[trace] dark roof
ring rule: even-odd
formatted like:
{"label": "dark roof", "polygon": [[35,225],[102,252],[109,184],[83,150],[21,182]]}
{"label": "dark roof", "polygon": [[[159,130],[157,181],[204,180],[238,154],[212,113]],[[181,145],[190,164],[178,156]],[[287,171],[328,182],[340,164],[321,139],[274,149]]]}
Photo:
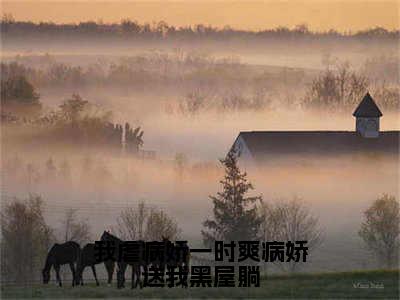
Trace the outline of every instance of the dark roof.
{"label": "dark roof", "polygon": [[353,114],[353,116],[358,117],[381,117],[382,113],[368,92],[364,97],[363,99],[356,109]]}
{"label": "dark roof", "polygon": [[303,155],[329,154],[334,155],[354,153],[372,152],[388,153],[397,154],[399,150],[400,131],[388,131],[380,132],[379,137],[375,138],[365,138],[354,131],[253,131],[249,132],[241,132],[239,135],[245,142],[254,159],[262,159],[267,157],[271,154],[275,154],[279,156],[290,155]]}

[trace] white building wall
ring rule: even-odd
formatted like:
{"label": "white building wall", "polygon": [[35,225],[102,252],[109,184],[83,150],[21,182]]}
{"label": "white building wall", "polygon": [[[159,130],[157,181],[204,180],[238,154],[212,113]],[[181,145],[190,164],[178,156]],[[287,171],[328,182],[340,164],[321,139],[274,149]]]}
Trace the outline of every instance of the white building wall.
{"label": "white building wall", "polygon": [[243,138],[239,135],[235,142],[233,146],[235,150],[238,155],[238,164],[241,170],[247,170],[250,168],[256,167],[256,163]]}

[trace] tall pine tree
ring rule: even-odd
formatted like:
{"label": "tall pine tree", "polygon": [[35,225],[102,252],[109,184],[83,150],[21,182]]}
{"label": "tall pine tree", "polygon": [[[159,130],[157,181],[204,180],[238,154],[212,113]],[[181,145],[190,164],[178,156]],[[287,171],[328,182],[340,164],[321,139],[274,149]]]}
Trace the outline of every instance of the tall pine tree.
{"label": "tall pine tree", "polygon": [[225,159],[220,160],[225,169],[225,176],[220,182],[223,188],[222,192],[218,192],[216,196],[210,196],[214,205],[214,220],[207,220],[202,224],[207,229],[202,231],[203,238],[205,245],[212,247],[215,240],[233,241],[244,240],[254,240],[258,238],[259,229],[262,222],[262,219],[258,213],[257,202],[262,202],[262,196],[246,197],[248,191],[253,189],[252,184],[247,179],[247,173],[241,172],[237,164],[237,156],[235,150],[231,150]]}

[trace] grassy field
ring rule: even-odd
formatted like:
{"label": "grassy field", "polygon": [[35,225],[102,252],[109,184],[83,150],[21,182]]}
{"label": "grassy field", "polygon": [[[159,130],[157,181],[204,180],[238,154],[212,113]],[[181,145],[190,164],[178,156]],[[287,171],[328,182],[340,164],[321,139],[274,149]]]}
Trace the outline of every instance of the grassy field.
{"label": "grassy field", "polygon": [[8,285],[1,287],[2,298],[77,298],[81,297],[88,298],[121,298],[125,297],[136,298],[265,298],[286,298],[319,299],[323,298],[346,299],[356,298],[361,299],[399,299],[399,271],[389,271],[379,270],[377,271],[362,271],[335,273],[301,274],[263,277],[260,288],[189,288],[185,289],[179,288],[155,288],[133,289],[127,288],[119,290],[114,286],[110,287],[103,283],[100,287],[90,284],[81,287],[73,288],[69,285],[61,288],[51,285],[37,285],[26,287]]}

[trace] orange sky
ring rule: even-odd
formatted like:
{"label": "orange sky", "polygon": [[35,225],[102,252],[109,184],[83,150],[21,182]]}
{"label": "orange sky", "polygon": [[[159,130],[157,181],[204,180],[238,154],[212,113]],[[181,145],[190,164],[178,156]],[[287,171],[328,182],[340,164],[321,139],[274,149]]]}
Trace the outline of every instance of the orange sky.
{"label": "orange sky", "polygon": [[119,21],[124,18],[129,18],[142,22],[163,21],[178,26],[202,23],[220,27],[227,25],[235,28],[250,29],[255,30],[280,26],[292,27],[298,24],[305,23],[313,30],[325,30],[333,28],[341,31],[362,29],[379,26],[391,29],[399,28],[399,0],[386,1],[372,0],[374,1],[350,0],[344,1],[322,0],[261,1],[197,1],[193,0],[181,1],[99,1],[95,0],[77,1],[44,1],[40,0],[32,1],[15,1],[2,1],[2,13],[12,13],[16,20],[25,20],[63,22],[74,22],[92,20],[103,20],[104,22]]}

